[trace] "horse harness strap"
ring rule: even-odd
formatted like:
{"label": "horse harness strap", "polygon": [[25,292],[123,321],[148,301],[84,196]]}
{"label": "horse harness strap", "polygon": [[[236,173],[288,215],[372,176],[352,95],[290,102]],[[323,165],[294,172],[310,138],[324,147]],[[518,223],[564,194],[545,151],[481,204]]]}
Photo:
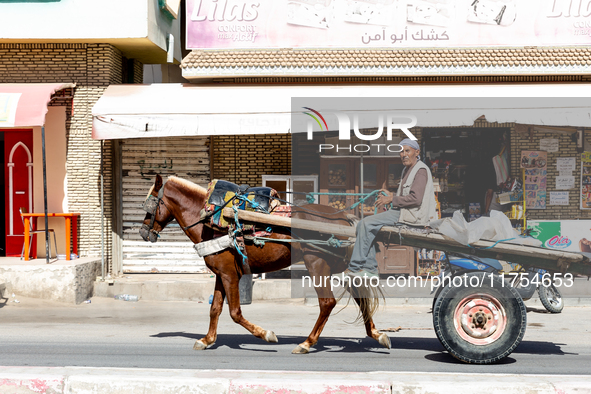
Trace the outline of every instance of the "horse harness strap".
{"label": "horse harness strap", "polygon": [[156,211],[159,205],[163,198],[164,189],[165,181],[158,192],[158,197],[156,197],[151,194],[148,196],[143,205],[143,210],[150,214],[151,216],[149,229],[152,230],[155,222]]}
{"label": "horse harness strap", "polygon": [[192,224],[181,228],[185,231],[201,223],[203,223],[210,219],[210,218],[221,210],[232,201],[235,199],[230,199],[232,200],[228,200],[225,204],[221,206],[217,209],[209,213],[202,218],[198,221]]}

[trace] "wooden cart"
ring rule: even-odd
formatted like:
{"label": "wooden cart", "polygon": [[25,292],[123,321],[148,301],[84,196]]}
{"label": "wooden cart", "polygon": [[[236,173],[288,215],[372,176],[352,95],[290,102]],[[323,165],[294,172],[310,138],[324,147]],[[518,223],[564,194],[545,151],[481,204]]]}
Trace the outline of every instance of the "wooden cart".
{"label": "wooden cart", "polygon": [[[525,333],[527,316],[525,306],[518,292],[506,282],[500,274],[480,272],[467,273],[462,280],[442,286],[435,295],[433,307],[433,322],[436,334],[444,347],[455,357],[467,363],[487,364],[496,362],[506,357],[519,345]],[[480,240],[469,246],[463,245],[450,238],[437,233],[420,233],[407,228],[390,227],[386,226],[381,229],[380,236],[389,238],[389,242],[413,247],[460,253],[517,263],[524,267],[542,268],[556,275],[574,274],[591,276],[591,261],[588,255],[506,243]],[[238,217],[240,221],[251,222],[311,231],[347,237],[355,237],[355,228],[346,226],[327,224],[309,220],[293,219],[239,210]],[[233,219],[234,213],[231,208],[226,208],[223,215]]]}

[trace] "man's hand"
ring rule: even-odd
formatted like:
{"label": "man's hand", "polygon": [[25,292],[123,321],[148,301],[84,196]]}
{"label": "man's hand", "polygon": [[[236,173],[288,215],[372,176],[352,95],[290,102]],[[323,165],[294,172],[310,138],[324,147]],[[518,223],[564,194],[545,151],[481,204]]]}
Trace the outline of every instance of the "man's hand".
{"label": "man's hand", "polygon": [[389,192],[389,191],[385,189],[381,189],[381,192],[376,199],[375,205],[377,206],[379,210],[387,204],[390,204],[392,201],[393,195],[394,194]]}

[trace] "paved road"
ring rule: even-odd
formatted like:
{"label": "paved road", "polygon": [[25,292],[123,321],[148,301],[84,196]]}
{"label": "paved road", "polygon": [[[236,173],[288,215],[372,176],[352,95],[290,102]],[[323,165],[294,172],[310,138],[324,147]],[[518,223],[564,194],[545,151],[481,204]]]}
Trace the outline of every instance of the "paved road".
{"label": "paved road", "polygon": [[246,317],[265,328],[273,329],[279,338],[279,344],[269,344],[251,336],[231,321],[226,309],[222,315],[217,345],[203,353],[192,350],[193,342],[204,335],[207,329],[209,305],[195,302],[127,302],[95,297],[91,303],[74,306],[17,297],[21,302],[0,304],[0,366],[64,366],[208,369],[305,370],[312,371],[407,371],[477,373],[589,374],[591,362],[591,307],[567,307],[561,315],[550,315],[537,308],[529,308],[528,327],[524,340],[512,355],[500,364],[489,366],[467,365],[456,361],[443,350],[432,329],[432,316],[426,306],[386,306],[375,318],[379,329],[402,326],[404,330],[390,334],[393,347],[390,351],[380,347],[372,340],[366,338],[362,327],[345,323],[355,319],[356,309],[349,307],[332,316],[319,343],[309,355],[291,355],[291,350],[305,339],[317,315],[317,307],[305,306],[301,300],[259,301],[243,308]]}

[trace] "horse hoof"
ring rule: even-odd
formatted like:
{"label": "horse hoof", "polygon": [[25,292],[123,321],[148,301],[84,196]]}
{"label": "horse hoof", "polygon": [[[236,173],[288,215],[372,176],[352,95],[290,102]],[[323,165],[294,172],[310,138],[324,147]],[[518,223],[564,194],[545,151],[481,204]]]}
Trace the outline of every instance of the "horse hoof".
{"label": "horse hoof", "polygon": [[390,339],[385,333],[381,333],[381,334],[378,338],[378,340],[379,344],[388,349],[391,349],[391,343]]}
{"label": "horse hoof", "polygon": [[212,345],[205,345],[201,340],[197,340],[194,345],[193,348],[195,350],[204,350],[211,346]]}
{"label": "horse hoof", "polygon": [[264,338],[265,340],[266,341],[270,343],[277,343],[278,341],[277,337],[276,336],[273,331],[267,330]]}
{"label": "horse hoof", "polygon": [[305,354],[309,353],[309,349],[307,349],[303,347],[300,345],[298,345],[293,351],[292,349],[292,354]]}

